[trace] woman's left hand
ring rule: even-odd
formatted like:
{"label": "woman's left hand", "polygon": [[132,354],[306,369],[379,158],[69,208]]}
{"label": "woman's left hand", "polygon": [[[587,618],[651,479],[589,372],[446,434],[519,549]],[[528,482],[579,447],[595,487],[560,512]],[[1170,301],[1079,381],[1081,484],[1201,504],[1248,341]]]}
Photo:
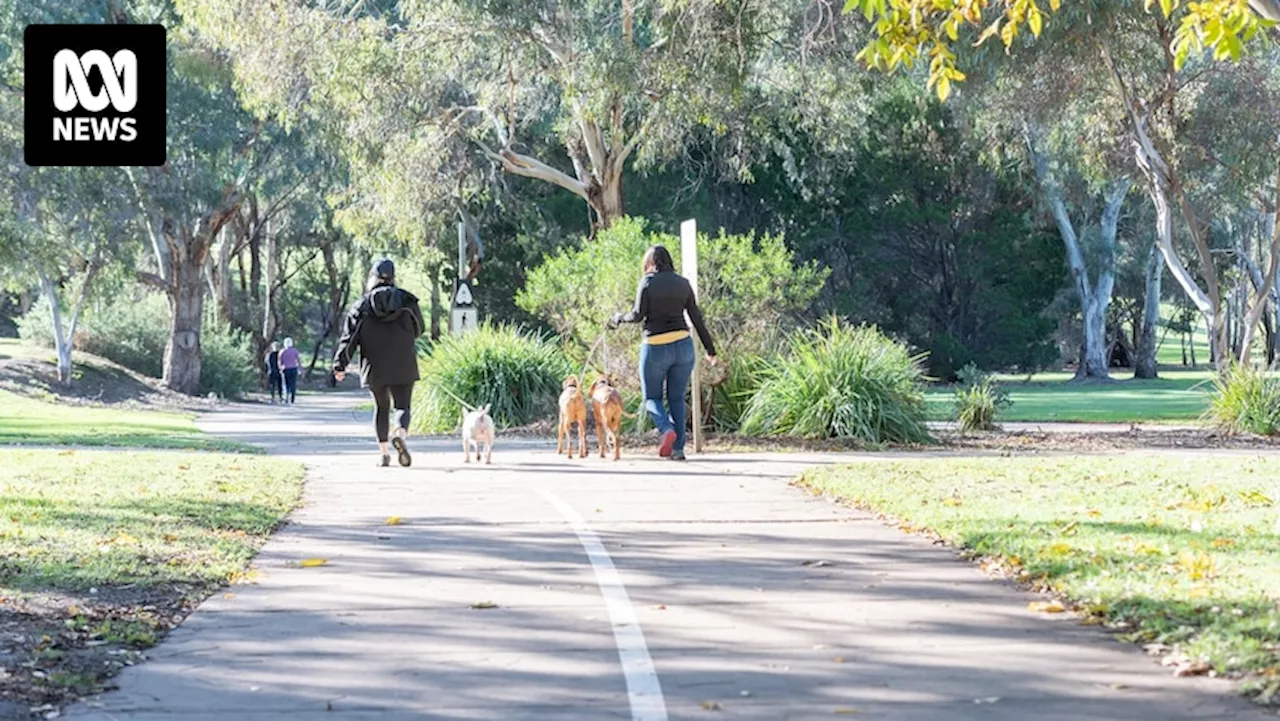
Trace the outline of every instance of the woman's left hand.
{"label": "woman's left hand", "polygon": [[707,362],[710,366],[714,366],[718,364],[718,357],[714,355],[709,354],[705,357]]}

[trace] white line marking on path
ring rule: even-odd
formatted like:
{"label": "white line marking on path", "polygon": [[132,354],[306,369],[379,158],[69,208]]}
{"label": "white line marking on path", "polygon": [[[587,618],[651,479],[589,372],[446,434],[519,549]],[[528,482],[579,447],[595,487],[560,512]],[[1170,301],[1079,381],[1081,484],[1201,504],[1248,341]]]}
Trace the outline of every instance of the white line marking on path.
{"label": "white line marking on path", "polygon": [[627,687],[633,721],[667,721],[668,717],[660,682],[636,615],[625,588],[609,554],[597,535],[571,506],[549,491],[539,488],[539,493],[561,513],[575,532],[592,566],[610,617],[619,657]]}

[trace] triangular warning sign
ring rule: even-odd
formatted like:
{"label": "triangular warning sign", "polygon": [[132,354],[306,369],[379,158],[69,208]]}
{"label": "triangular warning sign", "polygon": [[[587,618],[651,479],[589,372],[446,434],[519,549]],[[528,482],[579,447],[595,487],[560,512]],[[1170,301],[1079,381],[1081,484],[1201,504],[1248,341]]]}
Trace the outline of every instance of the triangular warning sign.
{"label": "triangular warning sign", "polygon": [[465,306],[473,304],[473,298],[468,284],[464,283],[459,285],[455,298],[454,305],[457,306]]}

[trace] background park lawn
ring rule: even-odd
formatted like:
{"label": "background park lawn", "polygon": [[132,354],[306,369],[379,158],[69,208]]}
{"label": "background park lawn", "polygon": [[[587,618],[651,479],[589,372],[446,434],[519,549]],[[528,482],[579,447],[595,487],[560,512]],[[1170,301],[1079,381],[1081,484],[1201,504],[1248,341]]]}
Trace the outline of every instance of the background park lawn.
{"label": "background park lawn", "polygon": [[89,406],[52,400],[48,401],[0,390],[0,445],[12,444],[64,446],[103,446],[136,447],[244,452],[256,452],[252,446],[206,437],[198,430],[192,414]]}
{"label": "background park lawn", "polygon": [[1280,457],[1168,455],[1160,456],[963,458],[942,458],[896,461],[867,460],[808,473],[803,482],[810,488],[895,517],[911,530],[927,529],[976,555],[996,557],[1022,581],[1040,582],[1074,600],[1099,621],[1127,625],[1129,640],[1172,644],[1194,658],[1204,658],[1220,671],[1280,671],[1280,535]]}
{"label": "background park lawn", "polygon": [[[1195,422],[1205,412],[1212,388],[1212,373],[1208,371],[1162,370],[1157,380],[1136,380],[1117,374],[1118,381],[1107,384],[1071,384],[1069,373],[1047,373],[1034,376],[1029,382],[1025,377],[1000,376],[1003,385],[1014,404],[1000,414],[1003,421],[1048,422]],[[936,421],[954,418],[954,391],[949,387],[932,387],[927,394],[929,416]]]}

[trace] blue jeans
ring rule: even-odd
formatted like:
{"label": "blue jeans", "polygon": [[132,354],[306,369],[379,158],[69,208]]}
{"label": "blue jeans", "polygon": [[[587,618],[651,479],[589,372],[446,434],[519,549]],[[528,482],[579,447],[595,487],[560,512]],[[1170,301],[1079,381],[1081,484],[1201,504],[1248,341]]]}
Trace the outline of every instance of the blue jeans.
{"label": "blue jeans", "polygon": [[[640,373],[645,401],[644,407],[661,434],[674,429],[677,436],[672,452],[683,451],[686,440],[687,414],[685,397],[695,363],[695,350],[692,338],[686,338],[674,343],[661,345],[642,344],[640,354]],[[666,408],[663,402],[665,384]]]}

